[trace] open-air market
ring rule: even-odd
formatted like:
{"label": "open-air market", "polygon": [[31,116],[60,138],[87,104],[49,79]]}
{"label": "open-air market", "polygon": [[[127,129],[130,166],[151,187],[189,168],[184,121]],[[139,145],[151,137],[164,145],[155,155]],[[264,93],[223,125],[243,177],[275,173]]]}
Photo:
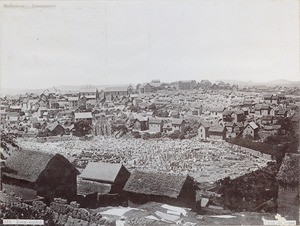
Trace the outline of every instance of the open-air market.
{"label": "open-air market", "polygon": [[40,0],[34,4],[27,1],[10,3],[0,2],[0,56],[1,60],[0,109],[0,225],[99,226],[165,226],[178,225],[187,226],[210,225],[300,225],[299,197],[300,139],[299,26],[299,0],[284,1],[212,0],[201,1],[193,0],[163,1],[158,0],[136,1],[129,0],[115,1],[90,0],[84,1],[52,1],[51,7]]}

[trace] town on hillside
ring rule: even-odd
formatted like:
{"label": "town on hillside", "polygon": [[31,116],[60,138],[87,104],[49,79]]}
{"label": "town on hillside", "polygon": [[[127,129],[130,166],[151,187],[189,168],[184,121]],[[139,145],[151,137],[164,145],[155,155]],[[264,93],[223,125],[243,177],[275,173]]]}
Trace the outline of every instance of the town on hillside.
{"label": "town on hillside", "polygon": [[196,81],[185,80],[168,83],[158,80],[124,86],[107,87],[100,89],[95,86],[89,86],[73,91],[50,88],[40,93],[23,93],[18,95],[1,97],[0,113],[1,117],[1,169],[0,214],[2,219],[42,219],[45,225],[201,225],[234,224],[260,225],[280,218],[278,214],[287,221],[296,221],[299,225],[299,152],[300,88],[296,86],[249,86],[241,87],[221,81],[213,83],[208,80]]}

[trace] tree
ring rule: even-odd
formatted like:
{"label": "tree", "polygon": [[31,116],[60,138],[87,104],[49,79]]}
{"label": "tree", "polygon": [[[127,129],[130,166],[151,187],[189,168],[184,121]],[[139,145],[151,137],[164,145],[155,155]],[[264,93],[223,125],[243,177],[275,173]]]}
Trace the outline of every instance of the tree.
{"label": "tree", "polygon": [[85,112],[87,110],[85,105],[80,105],[79,104],[78,109],[80,112]]}
{"label": "tree", "polygon": [[138,112],[139,110],[139,108],[133,105],[131,105],[127,108],[132,112]]}
{"label": "tree", "polygon": [[148,106],[149,110],[156,110],[157,107],[156,106],[153,102],[150,106],[149,104],[149,108]]}
{"label": "tree", "polygon": [[290,119],[288,118],[279,118],[277,122],[278,125],[281,125],[281,129],[286,131],[290,131],[291,133],[292,129],[292,123]]}
{"label": "tree", "polygon": [[157,110],[156,109],[153,113],[154,116],[161,117],[168,117],[169,115],[168,111],[161,109]]}
{"label": "tree", "polygon": [[22,110],[19,114],[20,116],[24,116],[25,114]]}
{"label": "tree", "polygon": [[127,133],[128,132],[128,128],[124,125],[117,124],[113,124],[112,127],[112,131],[113,133],[119,131],[123,131],[123,133]]}
{"label": "tree", "polygon": [[91,124],[86,121],[79,121],[74,124],[74,131],[75,129],[74,135],[80,137],[80,136],[84,136],[90,133],[92,129],[90,125]]}
{"label": "tree", "polygon": [[139,132],[135,131],[136,132],[132,132],[133,137],[137,139],[137,138],[141,138],[141,136]]}
{"label": "tree", "polygon": [[175,131],[172,133],[167,136],[172,139],[176,139],[180,138],[181,134],[177,129],[176,131]]}
{"label": "tree", "polygon": [[145,140],[147,140],[151,137],[149,133],[147,132],[143,134],[142,138]]}

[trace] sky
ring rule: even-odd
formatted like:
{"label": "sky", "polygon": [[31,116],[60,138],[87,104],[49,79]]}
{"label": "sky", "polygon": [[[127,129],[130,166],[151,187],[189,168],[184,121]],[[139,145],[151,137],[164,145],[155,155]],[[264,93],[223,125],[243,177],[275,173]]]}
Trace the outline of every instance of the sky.
{"label": "sky", "polygon": [[91,1],[2,1],[0,7],[0,25],[1,87],[19,89],[46,88],[63,85],[100,85],[140,83],[158,79],[164,82],[192,79],[199,81],[203,79],[218,80],[233,80],[263,82],[279,79],[299,81],[299,0],[182,0],[100,1]]}

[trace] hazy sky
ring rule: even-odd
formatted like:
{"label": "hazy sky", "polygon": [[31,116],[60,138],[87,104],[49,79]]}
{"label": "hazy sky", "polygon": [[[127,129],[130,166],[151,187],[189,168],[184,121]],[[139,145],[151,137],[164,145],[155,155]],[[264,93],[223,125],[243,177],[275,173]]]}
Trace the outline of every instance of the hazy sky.
{"label": "hazy sky", "polygon": [[21,1],[1,2],[0,14],[1,28],[1,86],[7,88],[45,88],[61,85],[97,85],[145,82],[154,79],[169,81],[189,79],[202,80],[234,79],[245,81],[266,81],[277,79],[299,80],[299,0],[177,0],[127,1],[93,1],[39,1],[29,2]]}

